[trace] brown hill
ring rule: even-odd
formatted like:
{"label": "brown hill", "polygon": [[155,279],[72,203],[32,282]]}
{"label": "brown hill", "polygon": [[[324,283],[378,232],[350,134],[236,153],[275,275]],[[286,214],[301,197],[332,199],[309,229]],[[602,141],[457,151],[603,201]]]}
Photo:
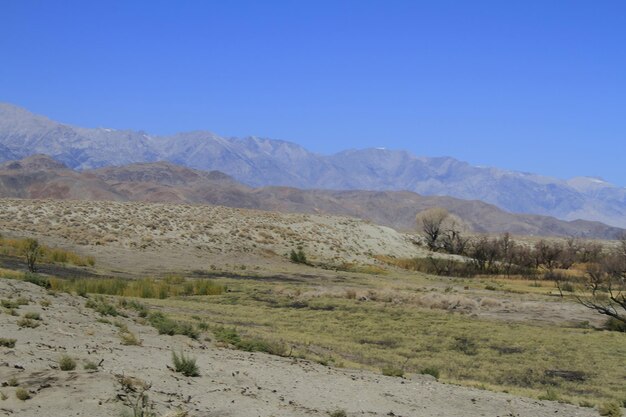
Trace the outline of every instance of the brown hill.
{"label": "brown hill", "polygon": [[447,197],[425,196],[406,191],[359,191],[304,190],[287,187],[266,187],[254,189],[239,183],[227,175],[217,171],[208,172],[191,169],[165,162],[134,164],[118,167],[111,167],[81,172],[74,171],[48,157],[39,155],[19,161],[8,162],[0,166],[0,197],[71,199],[211,204],[242,208],[253,208],[271,211],[343,215],[365,219],[403,231],[415,230],[415,215],[420,211],[434,207],[444,207],[461,218],[474,232],[487,233],[508,232],[521,235],[556,236],[574,236],[594,238],[614,238],[624,231],[598,222],[584,221],[564,221],[546,216],[509,213],[487,203]]}

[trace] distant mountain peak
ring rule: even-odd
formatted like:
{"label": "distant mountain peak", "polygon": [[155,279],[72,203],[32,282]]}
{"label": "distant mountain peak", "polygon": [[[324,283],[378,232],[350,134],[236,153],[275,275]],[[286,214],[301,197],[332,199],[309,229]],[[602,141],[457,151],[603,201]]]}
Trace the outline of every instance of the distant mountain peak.
{"label": "distant mountain peak", "polygon": [[583,219],[594,220],[617,226],[626,226],[626,188],[616,187],[600,179],[578,178],[566,180],[496,168],[480,167],[449,157],[418,157],[408,151],[373,148],[348,150],[331,155],[323,155],[312,152],[294,143],[253,136],[241,138],[226,138],[207,131],[196,131],[166,136],[151,136],[147,132],[106,128],[90,129],[63,125],[9,104],[0,104],[0,162],[42,153],[52,156],[72,169],[85,170],[136,163],[149,163],[161,160],[204,171],[219,170],[248,185],[256,187],[270,185],[320,189],[407,190],[426,195],[445,195],[465,199],[483,201],[512,212],[548,215],[567,220]]}

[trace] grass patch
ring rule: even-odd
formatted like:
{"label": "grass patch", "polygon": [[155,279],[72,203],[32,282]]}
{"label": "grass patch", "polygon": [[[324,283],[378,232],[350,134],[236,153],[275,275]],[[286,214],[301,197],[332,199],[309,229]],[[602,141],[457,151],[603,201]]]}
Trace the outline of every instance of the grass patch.
{"label": "grass patch", "polygon": [[25,312],[23,316],[24,318],[34,320],[42,320],[40,314],[36,312]]}
{"label": "grass patch", "polygon": [[[408,303],[392,302],[393,297],[368,297],[367,302],[355,297],[346,297],[346,287],[355,289],[359,294],[374,291],[383,293],[391,288],[404,294],[424,294],[423,286],[440,279],[417,276],[368,276],[343,279],[338,283],[313,279],[302,283],[222,279],[231,291],[217,296],[144,301],[150,307],[163,308],[176,312],[181,319],[193,321],[192,315],[202,317],[206,322],[219,324],[212,329],[216,340],[239,349],[284,354],[285,349],[275,349],[271,346],[287,346],[291,356],[304,358],[318,362],[331,358],[344,366],[379,371],[390,364],[405,364],[404,373],[428,373],[447,383],[476,386],[537,398],[552,388],[561,400],[571,402],[620,400],[618,393],[622,392],[624,374],[622,369],[615,366],[615,358],[626,357],[625,334],[545,324],[515,323],[477,318],[441,310],[435,310]],[[565,370],[586,375],[585,381],[563,379],[550,375],[549,370]],[[471,280],[461,280],[458,286],[472,285]],[[484,284],[476,281],[477,291],[484,291]],[[302,302],[303,308],[293,308],[294,302]],[[532,293],[527,297],[544,297]]]}
{"label": "grass patch", "polygon": [[284,356],[286,350],[284,344],[277,342],[273,342],[256,338],[245,338],[241,337],[235,328],[218,327],[213,331],[217,341],[233,346],[237,349],[252,352],[263,352],[280,356]]}
{"label": "grass patch", "polygon": [[15,392],[16,398],[17,398],[22,401],[25,401],[31,398],[31,396],[29,392],[26,389],[22,388],[17,388]]}
{"label": "grass patch", "polygon": [[[77,266],[95,266],[95,258],[91,256],[82,256],[74,252],[61,248],[47,246],[39,243],[40,255],[36,263],[46,263],[69,264]],[[0,238],[0,254],[7,256],[18,257],[23,257],[23,251],[28,239],[16,238],[3,238]]]}
{"label": "grass patch", "polygon": [[4,338],[0,338],[0,346],[10,348],[14,348],[16,343],[16,339]]}
{"label": "grass patch", "polygon": [[38,321],[23,317],[24,318],[19,319],[16,324],[20,327],[23,328],[34,328],[32,329],[39,327],[40,323]]}
{"label": "grass patch", "polygon": [[139,346],[142,344],[141,340],[137,338],[135,334],[127,330],[125,331],[121,331],[119,334],[120,339],[122,345],[133,346]]}
{"label": "grass patch", "polygon": [[176,279],[168,278],[162,279],[146,278],[135,280],[116,278],[98,278],[66,279],[50,278],[50,286],[52,290],[80,294],[78,295],[94,294],[141,298],[149,299],[153,298],[162,299],[180,296],[195,296],[218,295],[224,293],[226,289],[223,285],[216,284],[214,281],[205,279]]}
{"label": "grass patch", "polygon": [[58,363],[59,367],[62,371],[71,371],[75,369],[76,367],[76,361],[71,357],[67,355],[62,355],[59,359]]}
{"label": "grass patch", "polygon": [[172,350],[172,361],[175,371],[181,373],[186,376],[191,377],[199,376],[199,369],[196,363],[196,359],[191,357],[185,356],[183,353],[177,354]]}
{"label": "grass patch", "polygon": [[164,314],[160,312],[153,312],[148,315],[148,321],[152,326],[156,328],[159,334],[174,335],[178,334],[185,335],[193,339],[197,339],[199,335],[199,331],[195,329],[191,323],[175,321]]}
{"label": "grass patch", "polygon": [[600,415],[602,416],[613,417],[622,417],[622,413],[619,402],[609,402],[601,405],[598,410]]}

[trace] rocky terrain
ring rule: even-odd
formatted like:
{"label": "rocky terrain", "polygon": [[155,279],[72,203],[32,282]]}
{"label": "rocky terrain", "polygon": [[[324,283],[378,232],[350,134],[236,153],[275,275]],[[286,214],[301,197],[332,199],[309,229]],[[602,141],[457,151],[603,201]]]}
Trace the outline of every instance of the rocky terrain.
{"label": "rocky terrain", "polygon": [[626,228],[626,189],[595,178],[581,177],[564,180],[537,175],[494,168],[476,167],[449,157],[435,158],[418,157],[407,152],[381,149],[350,150],[327,156],[313,153],[293,143],[253,137],[245,138],[224,138],[208,132],[188,132],[165,137],[153,136],[141,131],[116,130],[108,128],[86,129],[58,123],[9,104],[0,104],[0,161],[22,158],[39,153],[50,155],[72,168],[83,170],[141,162],[154,162],[162,160],[202,170],[219,170],[250,186],[287,186],[314,189],[407,190],[426,195],[443,195],[486,202],[515,213],[547,215],[566,220],[586,219]]}
{"label": "rocky terrain", "polygon": [[434,207],[444,207],[461,219],[470,231],[478,233],[500,233],[507,232],[518,235],[578,237],[612,239],[620,235],[623,230],[599,223],[579,220],[568,222],[545,216],[512,214],[480,201],[470,201],[447,197],[422,196],[409,191],[357,191],[307,190],[285,187],[273,187],[251,188],[218,171],[207,172],[191,169],[165,162],[134,164],[77,172],[47,156],[37,155],[17,161],[6,162],[0,166],[0,197],[40,199],[68,199],[208,204],[293,213],[324,214],[347,216],[363,219],[401,231],[415,231],[415,217],[418,212]]}

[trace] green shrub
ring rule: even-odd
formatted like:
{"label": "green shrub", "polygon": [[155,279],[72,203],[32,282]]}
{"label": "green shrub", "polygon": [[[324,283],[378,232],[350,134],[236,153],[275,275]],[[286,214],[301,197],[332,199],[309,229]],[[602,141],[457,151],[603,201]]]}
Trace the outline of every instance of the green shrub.
{"label": "green shrub", "polygon": [[6,382],[7,386],[11,387],[15,387],[19,385],[19,384],[18,380],[14,377],[12,377]]}
{"label": "green shrub", "polygon": [[428,367],[421,370],[421,374],[428,375],[430,375],[438,379],[440,375],[440,372],[438,368],[432,367]]}
{"label": "green shrub", "polygon": [[25,312],[23,316],[24,318],[34,320],[41,320],[41,317],[39,313],[35,312]]}
{"label": "green shrub", "polygon": [[302,249],[298,249],[298,251],[296,251],[292,249],[289,256],[291,261],[295,263],[301,264],[305,264],[307,263],[307,259],[305,254]]}
{"label": "green shrub", "polygon": [[345,410],[341,409],[337,409],[328,413],[330,416],[331,417],[347,417],[347,414]]}
{"label": "green shrub", "polygon": [[21,319],[17,321],[17,325],[22,328],[36,328],[40,325],[38,322],[28,318],[21,318]]}
{"label": "green shrub", "polygon": [[192,324],[188,323],[178,322],[169,318],[160,312],[155,312],[148,315],[148,320],[151,325],[156,328],[159,334],[173,335],[178,334],[185,335],[193,339],[197,339],[199,335],[199,332]]}
{"label": "green shrub", "polygon": [[241,342],[241,339],[235,328],[220,327],[214,330],[214,334],[217,340],[221,342],[226,343],[233,345],[236,345]]}
{"label": "green shrub", "polygon": [[383,368],[382,369],[382,374],[386,376],[399,377],[403,377],[404,373],[403,369],[394,367],[385,367]]}
{"label": "green shrub", "polygon": [[98,364],[97,364],[94,362],[88,360],[84,362],[83,368],[86,370],[94,370],[94,371],[98,369]]}
{"label": "green shrub", "polygon": [[119,335],[122,345],[127,345],[140,346],[142,342],[133,333],[129,331],[124,331],[119,333]]}
{"label": "green shrub", "polygon": [[229,344],[240,350],[251,352],[262,352],[280,356],[285,355],[286,350],[285,346],[279,343],[274,343],[264,340],[256,338],[242,338],[237,332],[235,328],[218,327],[213,331],[217,341]]}
{"label": "green shrub", "polygon": [[51,283],[49,279],[38,274],[30,272],[27,272],[24,277],[24,281],[34,284],[47,289],[51,288]]}
{"label": "green shrub", "polygon": [[97,312],[104,316],[111,316],[115,317],[122,314],[111,304],[107,303],[103,298],[99,297],[95,299],[88,299],[85,305],[88,308],[94,309]]}
{"label": "green shrub", "polygon": [[175,371],[181,373],[186,376],[191,377],[199,376],[199,370],[196,363],[196,360],[197,359],[185,356],[182,352],[178,355],[172,350],[172,360],[174,367]]}
{"label": "green shrub", "polygon": [[605,403],[600,406],[598,411],[601,416],[614,417],[620,417],[622,416],[622,412],[620,406],[620,404],[616,402],[608,402],[610,403]]}
{"label": "green shrub", "polygon": [[23,401],[25,401],[31,398],[30,394],[26,389],[22,388],[17,388],[15,392],[16,397],[20,400]]}
{"label": "green shrub", "polygon": [[455,342],[452,348],[463,353],[466,355],[471,356],[478,354],[478,347],[476,343],[472,340],[466,337],[455,337]]}
{"label": "green shrub", "polygon": [[76,362],[74,359],[67,355],[63,355],[59,360],[59,366],[61,370],[66,371],[70,371],[75,369],[76,367]]}
{"label": "green shrub", "polygon": [[557,401],[559,400],[559,395],[557,391],[552,388],[548,388],[545,394],[543,394],[538,397],[540,400]]}
{"label": "green shrub", "polygon": [[2,300],[0,302],[1,306],[8,309],[15,309],[19,308],[19,304],[15,301],[6,299]]}
{"label": "green shrub", "polygon": [[0,338],[0,346],[11,348],[15,347],[16,339]]}
{"label": "green shrub", "polygon": [[626,332],[626,322],[617,319],[612,317],[609,317],[604,324],[604,328],[609,331]]}

